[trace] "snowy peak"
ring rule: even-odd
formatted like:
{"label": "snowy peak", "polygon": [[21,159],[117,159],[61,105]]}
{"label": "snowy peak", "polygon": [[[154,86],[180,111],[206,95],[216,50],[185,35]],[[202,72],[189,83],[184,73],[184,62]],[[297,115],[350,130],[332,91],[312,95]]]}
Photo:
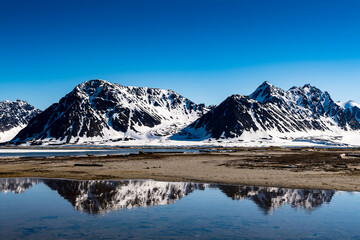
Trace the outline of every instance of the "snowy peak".
{"label": "snowy peak", "polygon": [[283,97],[285,96],[285,92],[281,89],[273,86],[273,85],[266,81],[260,85],[253,93],[249,95],[249,99],[250,98],[262,103],[273,102],[282,102]]}
{"label": "snowy peak", "polygon": [[142,87],[127,87],[119,84],[115,84],[102,80],[97,79],[88,81],[78,85],[73,90],[59,101],[59,103],[54,104],[33,120],[29,124],[25,129],[18,134],[12,142],[16,143],[31,142],[35,144],[44,143],[54,144],[65,143],[87,143],[113,141],[125,141],[135,139],[147,139],[158,138],[174,134],[180,129],[195,120],[209,110],[202,104],[197,104],[171,90]]}
{"label": "snowy peak", "polygon": [[319,89],[309,84],[307,84],[302,87],[294,87],[290,89],[286,92],[286,99],[285,101],[293,107],[298,108],[306,108],[310,110],[314,115],[322,115],[326,114],[331,115],[333,114],[332,110],[337,112],[336,105],[331,98],[328,92],[323,92]]}
{"label": "snowy peak", "polygon": [[13,102],[9,101],[6,101],[0,102],[0,131],[6,131],[11,129],[11,128],[23,125],[26,125],[30,119],[42,111],[35,109],[35,108],[25,101],[19,100],[17,100]]}
{"label": "snowy peak", "polygon": [[172,137],[173,140],[195,139],[202,140],[214,138],[216,139],[237,138],[241,141],[248,140],[250,135],[252,140],[267,139],[271,139],[275,136],[282,139],[287,138],[292,138],[296,132],[297,136],[303,134],[309,137],[309,132],[314,132],[319,134],[329,133],[335,135],[339,132],[348,131],[360,131],[360,111],[350,111],[341,107],[332,100],[328,92],[323,92],[319,89],[306,83],[303,87],[293,87],[287,91],[281,89],[274,86],[267,82],[263,82],[253,93],[248,96],[234,95],[229,98]]}
{"label": "snowy peak", "polygon": [[360,109],[360,104],[359,104],[352,100],[345,102],[337,102],[336,104],[345,109],[351,109],[355,107]]}
{"label": "snowy peak", "polygon": [[13,102],[7,101],[0,102],[0,142],[5,142],[10,140],[23,128],[28,124],[29,120],[37,115],[41,112],[40,110],[35,108],[25,101],[17,100]]}

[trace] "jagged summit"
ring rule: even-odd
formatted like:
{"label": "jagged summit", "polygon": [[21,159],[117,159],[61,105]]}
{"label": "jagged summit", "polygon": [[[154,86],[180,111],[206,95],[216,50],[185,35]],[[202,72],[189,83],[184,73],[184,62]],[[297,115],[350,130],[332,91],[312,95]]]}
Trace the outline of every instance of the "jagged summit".
{"label": "jagged summit", "polygon": [[292,137],[293,133],[307,133],[312,131],[325,132],[331,133],[337,131],[360,131],[360,111],[352,111],[340,106],[333,101],[328,92],[323,92],[319,89],[307,83],[302,87],[293,87],[286,91],[280,88],[274,86],[268,82],[264,82],[249,96],[234,95],[228,98],[214,109],[213,109],[172,137],[173,140],[190,139],[196,139],[203,140],[209,138],[238,138],[242,136],[258,136],[258,138],[272,138],[273,136]]}
{"label": "jagged summit", "polygon": [[265,103],[270,102],[281,102],[283,97],[284,97],[285,93],[282,89],[276,87],[269,83],[269,82],[266,81],[260,85],[253,93],[249,95],[249,98],[253,99],[259,102]]}
{"label": "jagged summit", "polygon": [[27,125],[30,119],[34,117],[41,112],[40,110],[35,108],[27,102],[22,100],[17,100],[13,102],[7,100],[0,102],[0,142],[5,142],[10,140],[23,128]]}
{"label": "jagged summit", "polygon": [[173,134],[183,127],[195,120],[208,110],[203,104],[197,104],[171,90],[142,87],[128,87],[118,84],[111,83],[103,80],[95,79],[79,84],[69,93],[58,102],[52,105],[41,114],[32,120],[12,141],[15,144],[27,142],[38,143],[48,142],[49,143],[79,143],[99,141],[115,141],[135,139],[147,139],[156,138]]}

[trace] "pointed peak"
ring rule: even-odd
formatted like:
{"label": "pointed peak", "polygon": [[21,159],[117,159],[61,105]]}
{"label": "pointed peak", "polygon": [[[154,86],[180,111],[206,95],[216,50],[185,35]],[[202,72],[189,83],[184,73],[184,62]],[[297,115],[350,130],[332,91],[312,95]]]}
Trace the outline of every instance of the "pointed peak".
{"label": "pointed peak", "polygon": [[266,86],[264,87],[269,86],[273,87],[274,86],[267,81],[265,81],[258,87],[261,88],[259,87],[263,87]]}
{"label": "pointed peak", "polygon": [[251,95],[250,93],[249,98],[263,103],[274,100],[274,98],[279,99],[284,95],[284,91],[281,89],[274,86],[267,81],[264,81]]}
{"label": "pointed peak", "polygon": [[276,87],[267,81],[264,81],[255,91],[255,92],[258,91],[270,91],[272,92],[279,88]]}

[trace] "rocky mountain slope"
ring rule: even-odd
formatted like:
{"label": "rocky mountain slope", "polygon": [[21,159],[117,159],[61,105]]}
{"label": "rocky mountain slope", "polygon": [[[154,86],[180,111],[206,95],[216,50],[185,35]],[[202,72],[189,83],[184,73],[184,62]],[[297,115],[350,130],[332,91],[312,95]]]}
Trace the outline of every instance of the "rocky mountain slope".
{"label": "rocky mountain slope", "polygon": [[296,136],[296,133],[310,136],[314,133],[321,134],[337,134],[341,132],[356,132],[360,130],[360,113],[358,105],[352,104],[351,107],[347,107],[333,101],[328,93],[308,84],[301,87],[294,87],[286,91],[276,87],[267,82],[263,82],[253,93],[248,96],[238,95],[233,95],[229,97],[219,105],[185,128],[177,134],[171,137],[173,140],[194,139],[202,140],[211,138],[220,139],[238,138],[240,141],[247,138],[266,139],[270,139],[274,137],[289,138]]}
{"label": "rocky mountain slope", "polygon": [[101,80],[91,80],[81,84],[59,101],[31,120],[26,128],[25,128],[11,141],[16,144],[27,142],[34,144],[45,143],[55,144],[64,143],[82,143],[114,141],[124,141],[134,139],[153,139],[171,135],[195,120],[206,112],[207,108],[202,104],[198,105],[173,91],[153,88],[139,87],[126,87],[119,84],[114,84]]}
{"label": "rocky mountain slope", "polygon": [[0,142],[5,142],[10,140],[22,129],[27,125],[31,118],[35,117],[37,115],[42,111],[36,109],[28,103],[21,100],[17,100],[13,102],[9,101],[4,101],[0,102]]}

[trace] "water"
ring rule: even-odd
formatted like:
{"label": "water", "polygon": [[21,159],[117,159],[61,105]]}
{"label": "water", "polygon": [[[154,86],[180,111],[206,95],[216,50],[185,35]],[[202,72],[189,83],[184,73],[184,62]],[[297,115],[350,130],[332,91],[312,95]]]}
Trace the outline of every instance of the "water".
{"label": "water", "polygon": [[187,153],[197,153],[200,151],[197,149],[162,149],[160,148],[148,149],[123,148],[121,149],[0,149],[0,157],[49,157],[72,156],[78,156],[95,155],[99,156],[100,155],[108,155],[129,154],[137,154],[141,151],[148,152],[164,152]]}
{"label": "water", "polygon": [[19,179],[0,179],[0,239],[75,239],[214,239],[360,239],[360,193],[338,192],[330,190],[310,190],[222,185],[209,184],[160,182],[151,180],[107,181],[79,181],[17,178]]}

